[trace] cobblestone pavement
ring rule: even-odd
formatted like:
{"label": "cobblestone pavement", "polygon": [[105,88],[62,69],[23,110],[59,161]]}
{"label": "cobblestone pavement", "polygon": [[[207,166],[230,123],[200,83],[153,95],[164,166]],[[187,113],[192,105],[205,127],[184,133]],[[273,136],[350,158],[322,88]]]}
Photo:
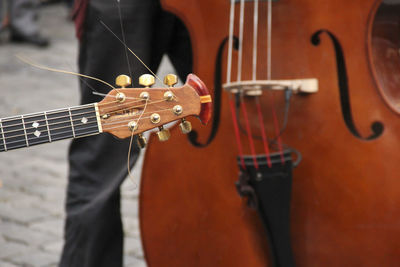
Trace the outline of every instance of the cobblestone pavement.
{"label": "cobblestone pavement", "polygon": [[[57,266],[63,242],[64,210],[64,205],[66,186],[67,167],[66,158],[69,141],[60,141],[53,143],[0,154],[0,179],[2,183],[0,190],[0,267],[23,266]],[[51,37],[52,45],[47,49],[37,49],[31,46],[19,45],[13,45],[5,42],[5,35],[1,36],[0,51],[0,117],[22,114],[77,105],[78,101],[78,83],[75,77],[36,69],[20,62],[16,59],[15,54],[22,54],[37,62],[47,66],[70,70],[76,69],[77,46],[72,23],[67,20],[67,12],[62,5],[47,6],[41,10],[41,23],[43,31],[46,35]],[[122,190],[123,199],[122,208],[125,233],[125,266],[145,266],[138,226],[138,189],[134,189],[132,182],[128,179],[124,184]],[[137,167],[133,177],[137,178],[140,174]],[[171,68],[167,66],[163,68],[163,74]]]}

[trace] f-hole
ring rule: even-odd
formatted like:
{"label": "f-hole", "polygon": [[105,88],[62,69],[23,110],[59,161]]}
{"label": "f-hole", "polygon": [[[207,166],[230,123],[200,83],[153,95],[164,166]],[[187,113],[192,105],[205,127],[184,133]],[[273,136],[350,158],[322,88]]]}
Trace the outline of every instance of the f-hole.
{"label": "f-hole", "polygon": [[332,33],[327,30],[319,30],[313,34],[311,38],[311,42],[314,46],[318,46],[321,43],[320,36],[322,33],[326,33],[330,38],[333,42],[335,51],[337,67],[338,86],[339,86],[341,109],[343,118],[346,125],[350,132],[356,137],[362,140],[373,140],[381,136],[384,130],[384,125],[380,122],[376,121],[371,124],[371,129],[372,133],[367,137],[362,137],[358,131],[355,125],[352,114],[348,83],[348,79],[346,65],[344,57],[342,48],[338,40]]}
{"label": "f-hole", "polygon": [[[215,67],[214,89],[213,106],[214,113],[213,115],[212,126],[210,134],[205,143],[200,143],[198,140],[198,134],[196,130],[191,131],[188,135],[188,139],[190,143],[196,147],[203,148],[208,146],[214,139],[218,131],[219,126],[220,122],[221,104],[222,88],[222,64],[223,52],[225,47],[229,40],[229,37],[226,37],[221,43],[218,50]],[[233,47],[237,50],[239,45],[238,38],[234,36],[233,41]]]}

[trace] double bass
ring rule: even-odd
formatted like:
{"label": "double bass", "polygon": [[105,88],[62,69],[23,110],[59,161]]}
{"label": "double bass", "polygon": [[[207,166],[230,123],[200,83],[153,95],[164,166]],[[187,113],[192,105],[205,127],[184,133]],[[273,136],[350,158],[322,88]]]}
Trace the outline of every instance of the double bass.
{"label": "double bass", "polygon": [[[215,112],[210,129],[201,129],[198,124],[192,124],[195,132],[188,139],[175,134],[180,129],[174,128],[169,142],[147,147],[140,191],[140,224],[145,257],[149,266],[273,266],[274,259],[269,252],[271,248],[259,217],[236,192],[235,184],[239,170],[237,162],[238,150],[234,122],[229,105],[234,91],[223,91],[229,58],[229,44],[233,46],[231,76],[233,80],[241,70],[241,80],[270,80],[291,81],[311,78],[317,80],[318,88],[314,93],[294,93],[290,99],[290,108],[287,112],[288,122],[283,133],[276,133],[275,118],[282,127],[286,110],[284,94],[269,87],[258,96],[265,125],[265,133],[271,139],[281,138],[283,143],[301,153],[302,161],[293,171],[290,213],[290,231],[294,262],[298,266],[397,266],[400,261],[399,245],[400,235],[400,183],[398,176],[400,169],[398,150],[400,143],[400,75],[399,34],[400,26],[400,0],[339,0],[335,1],[287,0],[266,1],[216,0],[187,0],[184,4],[177,0],[162,0],[163,7],[181,18],[189,31],[193,46],[193,69],[213,91]],[[242,96],[240,101],[246,103],[249,127],[259,134],[261,128],[254,105],[254,96]],[[250,153],[252,146],[247,141],[249,133],[239,128],[244,154]],[[254,32],[258,34],[257,70],[255,74],[252,63]],[[231,9],[237,19],[242,11],[243,38],[239,45],[232,44],[233,40],[241,35],[240,20],[232,20]],[[255,154],[264,154],[262,138],[253,138]],[[256,1],[258,6],[258,32],[254,28]],[[238,45],[242,50],[242,67],[238,67]],[[236,118],[244,129],[243,114]],[[234,38],[228,33],[232,24]]]}

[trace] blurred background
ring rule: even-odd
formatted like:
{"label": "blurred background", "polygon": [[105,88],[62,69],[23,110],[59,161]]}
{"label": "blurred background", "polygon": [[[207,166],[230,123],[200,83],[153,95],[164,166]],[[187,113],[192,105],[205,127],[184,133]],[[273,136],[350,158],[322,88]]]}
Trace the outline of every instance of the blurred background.
{"label": "blurred background", "polygon": [[[4,153],[0,153],[0,179],[1,183],[0,194],[0,267],[23,266],[57,266],[63,244],[64,204],[67,179],[67,152],[70,141],[60,141],[53,143]],[[2,0],[2,27],[0,31],[0,117],[5,117],[78,105],[79,101],[78,90],[78,79],[73,76],[37,69],[18,60],[15,55],[22,55],[41,65],[71,71],[77,71],[77,53],[78,43],[75,37],[74,26],[71,20],[71,13],[68,3],[61,1],[42,2],[39,11],[39,22],[40,36],[48,40],[48,44],[42,46],[29,41],[10,42],[11,32],[8,25],[6,2]],[[141,159],[133,173],[134,182],[127,178],[122,188],[122,208],[125,236],[124,266],[146,266],[141,246],[138,222],[138,200]],[[167,59],[164,58],[158,75],[174,72]]]}

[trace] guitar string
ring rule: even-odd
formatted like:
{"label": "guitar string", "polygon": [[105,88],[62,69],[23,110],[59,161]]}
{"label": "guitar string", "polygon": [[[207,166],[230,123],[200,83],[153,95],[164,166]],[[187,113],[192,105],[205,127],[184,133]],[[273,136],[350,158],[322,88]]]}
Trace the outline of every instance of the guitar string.
{"label": "guitar string", "polygon": [[[112,109],[112,110],[111,114],[115,113],[132,109],[134,109],[144,106],[142,105],[137,105],[139,106],[126,107],[118,109]],[[45,119],[37,120],[31,122],[45,122],[49,120],[53,120],[65,118],[68,118],[68,121],[70,121],[69,117],[71,116],[70,115],[66,116],[62,116]],[[40,116],[44,116],[44,112],[43,115],[40,113],[33,113],[35,114],[27,115],[22,115],[24,119],[32,118]],[[51,112],[46,113],[46,115],[59,113],[64,112],[69,112],[69,110],[61,110],[57,111]],[[71,115],[73,116],[78,116],[92,113],[95,111],[90,111],[81,113],[73,114]],[[6,122],[21,120],[21,118],[17,118],[9,120],[8,121],[5,117],[2,121],[3,123]],[[163,100],[154,101],[150,104],[152,105],[166,101],[165,99],[161,99]],[[2,128],[18,126],[22,124],[20,123],[16,124],[10,125],[6,125]],[[93,106],[89,106],[85,107],[82,107],[82,110],[85,109],[93,108]],[[126,102],[125,105],[129,104],[134,102]],[[104,113],[99,115],[102,116],[106,114]],[[80,119],[76,119],[72,121],[75,121]],[[76,109],[74,111],[78,110],[80,109]],[[89,117],[87,118],[91,118],[93,117]],[[143,99],[140,100],[143,101]],[[138,102],[140,101],[135,101]],[[29,129],[31,128],[26,128]]]}
{"label": "guitar string", "polygon": [[[161,84],[163,84],[163,82],[148,66],[130,49],[115,33],[101,20],[100,19],[100,23],[123,45],[131,54],[135,56],[138,61],[152,74],[156,79],[160,81]],[[170,88],[168,86],[164,86],[168,89]]]}
{"label": "guitar string", "polygon": [[[132,118],[112,122],[108,123],[102,123],[103,128],[105,126],[118,124],[128,122],[132,122],[130,121],[135,120],[135,116],[138,116],[136,115],[132,115]],[[170,108],[172,109],[154,110],[156,111],[146,112],[142,112],[136,122],[139,123],[139,121],[143,115],[158,112],[162,112],[171,111],[174,109]],[[49,130],[52,131],[69,128],[70,129],[74,129],[74,128],[79,126],[88,125],[83,123],[75,125],[59,127],[55,128]],[[48,123],[49,126],[53,126],[57,124],[66,123],[70,124],[71,120],[70,119],[66,119],[68,120],[60,122],[49,124]],[[19,132],[24,130],[22,129],[16,129],[18,130],[4,131],[3,130],[3,134],[8,134],[14,132]],[[5,137],[8,138],[14,138],[24,136],[28,136],[24,134],[17,134],[19,135],[7,136]],[[28,127],[30,128],[25,128],[25,130],[38,129],[34,127]],[[95,123],[98,125],[97,121],[93,121],[88,124]],[[147,116],[142,118],[143,119],[147,118],[151,118],[151,116]],[[87,129],[85,128],[80,128],[79,131]],[[95,118],[98,116],[93,116],[91,117],[87,117],[90,118]],[[107,128],[107,130],[112,129],[114,129],[114,127],[110,128]],[[42,125],[44,126],[39,126],[42,127],[46,127],[47,125]],[[11,127],[9,126],[5,126],[2,128]],[[119,126],[122,127],[126,127],[126,125],[122,125],[124,126]],[[71,121],[76,121],[80,119],[75,119],[77,120],[73,120]],[[0,140],[3,140],[2,136],[1,138],[0,136]],[[18,125],[18,126],[22,124],[22,123]],[[30,133],[28,134],[32,134],[34,133]]]}
{"label": "guitar string", "polygon": [[[97,95],[105,97],[111,97],[115,98],[115,96],[113,95],[96,92],[93,92],[94,95]],[[126,97],[124,98],[128,99],[143,100],[142,98],[130,97]],[[128,89],[140,89],[141,91],[145,91],[146,88],[125,88]],[[175,91],[173,89],[179,89],[179,87],[177,88],[172,88],[171,87],[171,91]],[[147,88],[154,91],[154,90],[158,90],[155,88]],[[115,103],[119,101],[114,101],[112,102],[108,102],[107,104],[111,103]],[[176,95],[173,95],[173,98],[177,100]],[[161,90],[163,90],[163,88],[158,88]]]}
{"label": "guitar string", "polygon": [[[121,8],[120,4],[120,0],[117,0],[118,13],[119,15],[120,21],[120,25],[122,37],[123,43],[126,43],[125,33],[123,25],[122,16]],[[129,60],[128,53],[126,46],[125,47],[125,53],[128,69],[130,77],[133,77],[132,74],[131,68]]]}
{"label": "guitar string", "polygon": [[[33,138],[29,137],[25,139],[25,138],[22,140],[10,141],[6,142],[7,147],[10,145],[17,143],[26,142],[26,140],[31,141],[39,140],[39,138],[44,138],[44,137],[48,138],[49,135],[48,135],[47,131],[41,136]],[[70,131],[61,131],[63,132],[59,132],[51,134],[52,139],[53,138],[57,136],[66,134],[70,134],[72,135],[65,138],[73,138],[72,132]],[[98,129],[98,125],[97,124],[89,127],[86,127],[85,130],[94,129]],[[99,132],[97,130],[96,132],[90,133],[91,132],[85,133],[85,136],[89,134],[94,134]],[[4,141],[2,140],[4,139],[0,138],[1,141]],[[13,138],[11,137],[5,137],[8,138]],[[65,127],[64,128],[60,128],[60,129],[64,129]]]}
{"label": "guitar string", "polygon": [[54,72],[68,74],[86,78],[94,80],[102,83],[118,91],[119,90],[110,84],[98,78],[82,74],[70,71],[62,70],[48,67],[38,64],[27,58],[21,55],[17,54],[16,57],[21,61],[27,64],[40,69],[49,71]]}

